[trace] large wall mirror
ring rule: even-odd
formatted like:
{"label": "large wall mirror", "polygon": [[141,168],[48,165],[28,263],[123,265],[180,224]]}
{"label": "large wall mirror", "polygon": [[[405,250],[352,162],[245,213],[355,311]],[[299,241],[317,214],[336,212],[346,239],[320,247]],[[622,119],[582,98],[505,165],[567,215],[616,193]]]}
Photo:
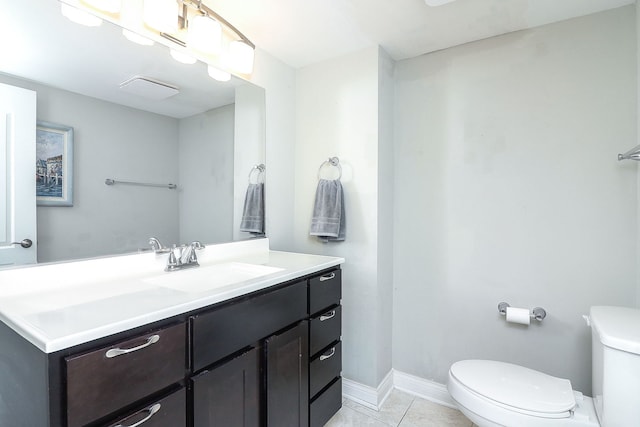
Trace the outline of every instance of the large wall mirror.
{"label": "large wall mirror", "polygon": [[[55,0],[35,0],[27,2],[15,1],[4,4],[0,21],[0,82],[37,91],[37,120],[70,126],[74,131],[73,207],[37,206],[38,263],[134,252],[147,247],[149,238],[154,235],[167,245],[199,240],[205,243],[217,243],[253,237],[239,230],[245,192],[252,167],[265,161],[264,135],[265,97],[263,89],[235,77],[230,82],[218,82],[208,76],[205,63],[186,65],[173,60],[165,46],[140,46],[125,39],[120,28],[105,21],[100,27],[85,27],[71,22],[61,15],[59,2]],[[121,89],[120,84],[136,76],[151,78],[178,87],[179,93],[165,99],[154,99],[154,94],[140,94]],[[105,179],[177,185],[176,189],[130,185],[105,185]]]}

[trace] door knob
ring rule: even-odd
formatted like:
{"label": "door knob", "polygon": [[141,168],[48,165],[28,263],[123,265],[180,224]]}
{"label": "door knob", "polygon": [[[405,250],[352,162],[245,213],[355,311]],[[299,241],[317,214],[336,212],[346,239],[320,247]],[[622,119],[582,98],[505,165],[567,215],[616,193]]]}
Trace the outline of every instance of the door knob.
{"label": "door knob", "polygon": [[15,245],[19,245],[23,248],[29,248],[31,247],[33,243],[32,240],[28,239],[25,239],[20,242],[13,242],[10,244]]}

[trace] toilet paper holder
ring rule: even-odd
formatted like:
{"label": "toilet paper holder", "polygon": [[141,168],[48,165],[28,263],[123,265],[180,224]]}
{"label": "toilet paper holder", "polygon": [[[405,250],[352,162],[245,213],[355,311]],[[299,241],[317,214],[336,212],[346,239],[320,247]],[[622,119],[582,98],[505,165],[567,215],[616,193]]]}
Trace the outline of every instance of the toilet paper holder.
{"label": "toilet paper holder", "polygon": [[[530,318],[534,319],[538,321],[542,321],[546,316],[546,310],[540,307],[534,307],[530,312]],[[501,315],[506,316],[506,310],[511,305],[505,302],[500,302],[498,305],[498,310]]]}

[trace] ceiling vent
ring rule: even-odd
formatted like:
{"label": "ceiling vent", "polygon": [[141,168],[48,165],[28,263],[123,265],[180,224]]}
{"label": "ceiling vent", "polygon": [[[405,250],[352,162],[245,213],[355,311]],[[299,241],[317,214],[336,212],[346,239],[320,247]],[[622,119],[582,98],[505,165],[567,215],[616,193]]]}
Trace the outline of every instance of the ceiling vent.
{"label": "ceiling vent", "polygon": [[120,89],[126,92],[140,96],[152,100],[160,100],[168,98],[179,93],[179,87],[147,77],[140,76],[136,76],[120,84]]}

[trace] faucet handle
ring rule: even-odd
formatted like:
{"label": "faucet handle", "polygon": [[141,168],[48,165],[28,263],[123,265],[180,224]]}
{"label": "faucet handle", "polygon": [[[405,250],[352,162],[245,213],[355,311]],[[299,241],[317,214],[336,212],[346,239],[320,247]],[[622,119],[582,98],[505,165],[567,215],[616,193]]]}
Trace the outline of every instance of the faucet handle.
{"label": "faucet handle", "polygon": [[176,245],[174,245],[173,248],[169,248],[169,255],[167,261],[166,268],[165,266],[165,271],[172,271],[177,269],[180,267],[180,263],[178,259],[175,254]]}
{"label": "faucet handle", "polygon": [[205,244],[204,246],[200,241],[194,241],[189,245],[194,249],[201,250],[205,248]]}

